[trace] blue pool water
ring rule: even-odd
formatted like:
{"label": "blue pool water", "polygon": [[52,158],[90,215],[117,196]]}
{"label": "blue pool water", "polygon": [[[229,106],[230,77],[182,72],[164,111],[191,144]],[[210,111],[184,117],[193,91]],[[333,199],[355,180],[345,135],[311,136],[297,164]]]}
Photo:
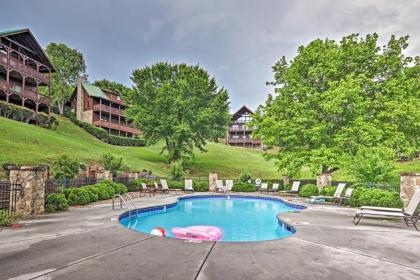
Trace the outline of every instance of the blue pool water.
{"label": "blue pool water", "polygon": [[177,204],[171,205],[159,210],[156,208],[146,212],[138,213],[136,218],[132,218],[127,217],[120,219],[120,223],[126,227],[140,232],[149,233],[153,228],[160,227],[166,228],[167,237],[174,237],[171,233],[171,228],[176,227],[185,227],[197,225],[207,225],[220,227],[223,231],[222,241],[238,242],[268,240],[278,239],[291,236],[293,229],[286,225],[280,222],[277,218],[278,213],[290,211],[297,211],[296,207],[290,206],[279,200],[266,200],[254,198],[232,197],[228,198],[224,196],[222,197],[205,197],[185,199],[180,200]]}

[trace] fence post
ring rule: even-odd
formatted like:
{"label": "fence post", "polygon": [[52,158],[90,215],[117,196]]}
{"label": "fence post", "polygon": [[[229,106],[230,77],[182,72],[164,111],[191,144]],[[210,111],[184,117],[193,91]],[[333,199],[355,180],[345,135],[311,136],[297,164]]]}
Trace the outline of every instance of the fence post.
{"label": "fence post", "polygon": [[329,186],[331,186],[332,180],[332,174],[328,173],[322,173],[324,174],[319,174],[317,177],[317,186],[319,191],[321,191],[324,187]]}
{"label": "fence post", "polygon": [[45,195],[45,187],[46,181],[48,177],[48,168],[44,167],[25,166],[19,167],[14,166],[8,168],[10,175],[10,181],[21,185],[23,191],[17,193],[16,212],[19,215],[25,216],[36,215],[44,213]]}

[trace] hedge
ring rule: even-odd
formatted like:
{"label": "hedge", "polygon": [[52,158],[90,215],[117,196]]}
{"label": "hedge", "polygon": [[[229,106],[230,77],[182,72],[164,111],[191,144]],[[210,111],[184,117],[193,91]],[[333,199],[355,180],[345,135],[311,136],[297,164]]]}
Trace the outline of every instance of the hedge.
{"label": "hedge", "polygon": [[360,187],[354,189],[351,197],[348,202],[349,205],[353,207],[368,206],[388,207],[395,208],[402,208],[403,204],[401,200],[398,192],[382,190],[383,189],[366,188]]}
{"label": "hedge", "polygon": [[30,123],[31,121],[35,122],[38,126],[46,128],[52,128],[59,124],[54,116],[50,116],[43,113],[34,114],[36,113],[28,108],[22,107],[14,104],[3,102],[5,101],[0,101],[0,116],[1,116],[17,121],[25,122],[26,123]]}
{"label": "hedge", "polygon": [[82,188],[73,188],[68,196],[68,201],[70,205],[86,205],[90,203],[89,191],[85,188],[81,187]]}
{"label": "hedge", "polygon": [[122,137],[109,134],[108,132],[101,128],[92,125],[88,123],[77,120],[76,115],[72,112],[66,112],[64,115],[69,118],[72,122],[82,128],[89,133],[98,139],[104,142],[112,145],[123,146],[145,146],[145,142],[143,139],[135,138]]}
{"label": "hedge", "polygon": [[63,211],[68,210],[69,206],[68,202],[64,194],[50,194],[46,196],[45,201],[45,210],[48,212]]}
{"label": "hedge", "polygon": [[314,196],[318,195],[318,189],[316,185],[312,184],[306,184],[301,187],[299,192],[299,196],[303,197],[307,197]]}
{"label": "hedge", "polygon": [[334,196],[335,192],[337,187],[335,186],[328,186],[326,187],[325,187],[321,190],[319,194],[325,196]]}
{"label": "hedge", "polygon": [[255,192],[256,190],[256,186],[251,183],[245,182],[236,182],[233,187],[232,190],[232,191],[237,192]]}

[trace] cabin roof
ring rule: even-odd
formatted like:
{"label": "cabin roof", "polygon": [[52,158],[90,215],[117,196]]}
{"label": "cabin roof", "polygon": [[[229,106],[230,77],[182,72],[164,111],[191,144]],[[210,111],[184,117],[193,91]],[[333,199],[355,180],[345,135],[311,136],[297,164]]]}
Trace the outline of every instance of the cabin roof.
{"label": "cabin roof", "polygon": [[232,115],[232,119],[236,120],[237,119],[242,115],[246,113],[248,113],[252,115],[253,114],[255,113],[250,109],[246,106],[244,105],[233,114]]}

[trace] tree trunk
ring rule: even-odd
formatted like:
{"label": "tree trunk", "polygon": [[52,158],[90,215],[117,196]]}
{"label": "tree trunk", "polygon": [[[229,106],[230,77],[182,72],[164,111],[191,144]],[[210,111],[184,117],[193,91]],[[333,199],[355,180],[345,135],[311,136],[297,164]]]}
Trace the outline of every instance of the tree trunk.
{"label": "tree trunk", "polygon": [[58,103],[59,114],[62,115],[64,114],[64,102],[62,101]]}

